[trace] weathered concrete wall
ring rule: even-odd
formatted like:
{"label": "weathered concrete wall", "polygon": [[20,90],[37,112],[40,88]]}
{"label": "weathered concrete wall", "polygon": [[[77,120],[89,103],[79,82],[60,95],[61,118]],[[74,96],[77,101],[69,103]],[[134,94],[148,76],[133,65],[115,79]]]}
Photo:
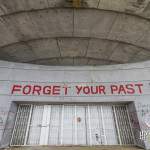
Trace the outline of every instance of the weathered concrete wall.
{"label": "weathered concrete wall", "polygon": [[[145,124],[145,118],[146,114],[150,113],[150,62],[148,62],[133,64],[95,67],[53,67],[33,65],[12,63],[0,61],[0,127],[1,147],[9,145],[10,140],[16,112],[17,108],[15,103],[20,102],[49,102],[47,103],[54,102],[110,102],[129,102],[129,112],[132,117],[131,123],[134,129],[138,128],[142,130],[149,129]],[[114,85],[136,84],[139,83],[143,84],[141,93],[137,87],[136,88],[137,92],[133,93],[131,91],[126,93],[122,92],[113,94],[109,93],[97,95],[81,94],[74,93],[74,89],[69,89],[70,91],[68,95],[65,95],[61,93],[57,95],[38,95],[37,93],[33,95],[31,94],[23,94],[19,91],[15,91],[12,95],[12,89],[14,85],[51,85],[68,85],[74,88],[75,85],[85,86],[92,85],[105,85],[109,90],[109,86],[113,84]],[[138,141],[138,137],[137,137],[136,144],[139,145],[144,145],[144,142]],[[150,141],[147,140],[145,143],[148,149],[150,147]],[[138,134],[135,136],[140,136]]]}
{"label": "weathered concrete wall", "polygon": [[9,112],[7,112],[7,119],[8,120],[4,121],[5,125],[2,136],[1,142],[1,146],[5,147],[9,147],[8,146],[10,143],[12,132],[14,126],[15,120],[17,109],[17,105],[16,104],[12,102],[10,106]]}
{"label": "weathered concrete wall", "polygon": [[[104,8],[98,9],[94,9],[88,8],[84,9],[60,8],[56,8],[57,4],[53,9],[47,5],[47,0],[29,0],[14,0],[13,3],[9,0],[0,0],[0,12],[3,7],[5,15],[0,16],[0,59],[10,61],[32,63],[44,65],[79,65],[77,64],[85,65],[95,65],[131,63],[148,60],[150,59],[150,22],[148,18],[140,17],[136,15],[114,11],[113,4],[123,5],[127,2],[123,0],[115,0],[118,2],[112,2],[109,0],[99,0],[100,6],[104,6]],[[113,11],[107,10],[106,5],[112,7]],[[88,0],[89,2],[96,1],[98,0]],[[136,0],[128,0],[132,3]],[[143,3],[150,0],[142,0]],[[149,4],[147,9],[149,9]]]}

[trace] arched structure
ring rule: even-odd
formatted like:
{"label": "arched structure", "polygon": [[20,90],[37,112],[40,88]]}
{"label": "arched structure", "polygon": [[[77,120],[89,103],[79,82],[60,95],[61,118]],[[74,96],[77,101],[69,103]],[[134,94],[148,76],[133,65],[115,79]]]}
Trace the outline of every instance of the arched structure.
{"label": "arched structure", "polygon": [[31,63],[49,65],[96,65],[129,63],[147,60],[150,58],[150,23],[149,0],[137,0],[139,1],[131,0],[126,1],[120,0],[115,1],[107,0],[82,0],[79,8],[74,8],[73,1],[75,0],[28,0],[0,0],[0,59],[10,61]]}
{"label": "arched structure", "polygon": [[129,145],[138,146],[146,149],[150,149],[150,141],[149,137],[150,131],[150,49],[150,0],[0,0],[0,148],[5,148],[9,146],[58,145],[82,145],[86,146],[101,145]]}

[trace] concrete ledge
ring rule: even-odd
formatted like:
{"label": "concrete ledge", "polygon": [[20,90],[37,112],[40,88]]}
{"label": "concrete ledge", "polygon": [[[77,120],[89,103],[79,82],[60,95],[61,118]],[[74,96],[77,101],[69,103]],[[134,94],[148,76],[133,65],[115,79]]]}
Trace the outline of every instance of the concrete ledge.
{"label": "concrete ledge", "polygon": [[35,147],[37,146],[30,147],[31,146],[27,147],[12,147],[4,150],[142,150],[142,148],[135,147],[129,146],[99,146],[87,147],[85,146],[86,147],[82,146],[72,146],[68,147],[70,146],[65,147],[64,145],[64,147],[50,146],[41,146]]}

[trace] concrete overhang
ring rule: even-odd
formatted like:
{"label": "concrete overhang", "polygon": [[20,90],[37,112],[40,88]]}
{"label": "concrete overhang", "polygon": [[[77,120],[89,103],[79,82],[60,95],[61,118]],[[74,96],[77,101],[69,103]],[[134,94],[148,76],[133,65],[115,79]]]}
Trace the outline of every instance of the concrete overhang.
{"label": "concrete overhang", "polygon": [[150,4],[149,0],[81,0],[80,8],[74,8],[72,0],[0,0],[0,59],[10,61],[49,65],[103,65],[128,63],[144,61],[150,59]]}

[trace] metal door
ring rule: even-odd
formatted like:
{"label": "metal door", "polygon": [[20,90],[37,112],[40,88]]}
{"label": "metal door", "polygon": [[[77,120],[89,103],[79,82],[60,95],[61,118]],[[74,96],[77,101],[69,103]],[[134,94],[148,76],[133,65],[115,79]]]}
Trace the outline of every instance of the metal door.
{"label": "metal door", "polygon": [[102,105],[104,106],[99,106],[101,107],[101,111],[103,119],[102,118],[104,130],[105,144],[106,145],[117,145],[118,143],[117,135],[116,130],[115,122],[114,120],[113,109],[111,105]]}
{"label": "metal door", "polygon": [[61,125],[62,107],[61,105],[51,105],[51,111],[49,130],[48,145],[59,145],[60,143],[61,127],[60,129]]}
{"label": "metal door", "polygon": [[15,124],[15,128],[14,128],[11,140],[11,145],[26,145],[27,136],[29,125],[28,127],[30,120],[31,112],[32,108],[31,105],[20,105],[18,108],[16,119]]}
{"label": "metal door", "polygon": [[87,128],[86,123],[87,125],[86,114],[86,106],[82,106],[78,105],[76,107],[76,119],[75,117],[76,125],[76,131],[77,133],[76,132],[77,139],[77,143],[75,144],[80,145],[86,145],[87,143]]}
{"label": "metal door", "polygon": [[71,104],[73,105],[20,105],[18,109],[16,120],[11,142],[11,145],[116,145],[118,144],[123,145],[134,144],[134,137],[131,126],[127,106],[125,105],[77,105]]}
{"label": "metal door", "polygon": [[88,141],[89,145],[101,145],[105,143],[104,138],[103,128],[102,119],[101,112],[99,106],[93,106],[95,105],[89,106],[88,104],[87,111],[87,124],[88,132],[87,132],[89,139],[88,137]]}
{"label": "metal door", "polygon": [[42,120],[41,130],[40,139],[40,145],[47,145],[48,141],[49,131],[50,122],[51,110],[51,105],[44,105],[43,115]]}
{"label": "metal door", "polygon": [[29,126],[29,131],[28,135],[29,134],[28,136],[27,145],[39,145],[40,143],[41,132],[42,122],[43,115],[44,105],[38,106],[40,105],[34,105],[33,108],[31,120]]}
{"label": "metal door", "polygon": [[66,145],[72,145],[74,142],[74,136],[75,138],[74,133],[75,125],[74,120],[74,116],[75,112],[73,111],[75,111],[74,106],[70,105],[64,105],[66,106],[62,106],[63,112],[62,118],[61,131],[62,129],[61,136],[61,144]]}
{"label": "metal door", "polygon": [[113,106],[114,110],[116,123],[118,135],[120,145],[128,145],[128,144],[130,145],[134,143],[134,136],[132,130],[131,124],[130,123],[128,111],[127,106],[121,105],[123,106],[117,105],[119,106]]}

